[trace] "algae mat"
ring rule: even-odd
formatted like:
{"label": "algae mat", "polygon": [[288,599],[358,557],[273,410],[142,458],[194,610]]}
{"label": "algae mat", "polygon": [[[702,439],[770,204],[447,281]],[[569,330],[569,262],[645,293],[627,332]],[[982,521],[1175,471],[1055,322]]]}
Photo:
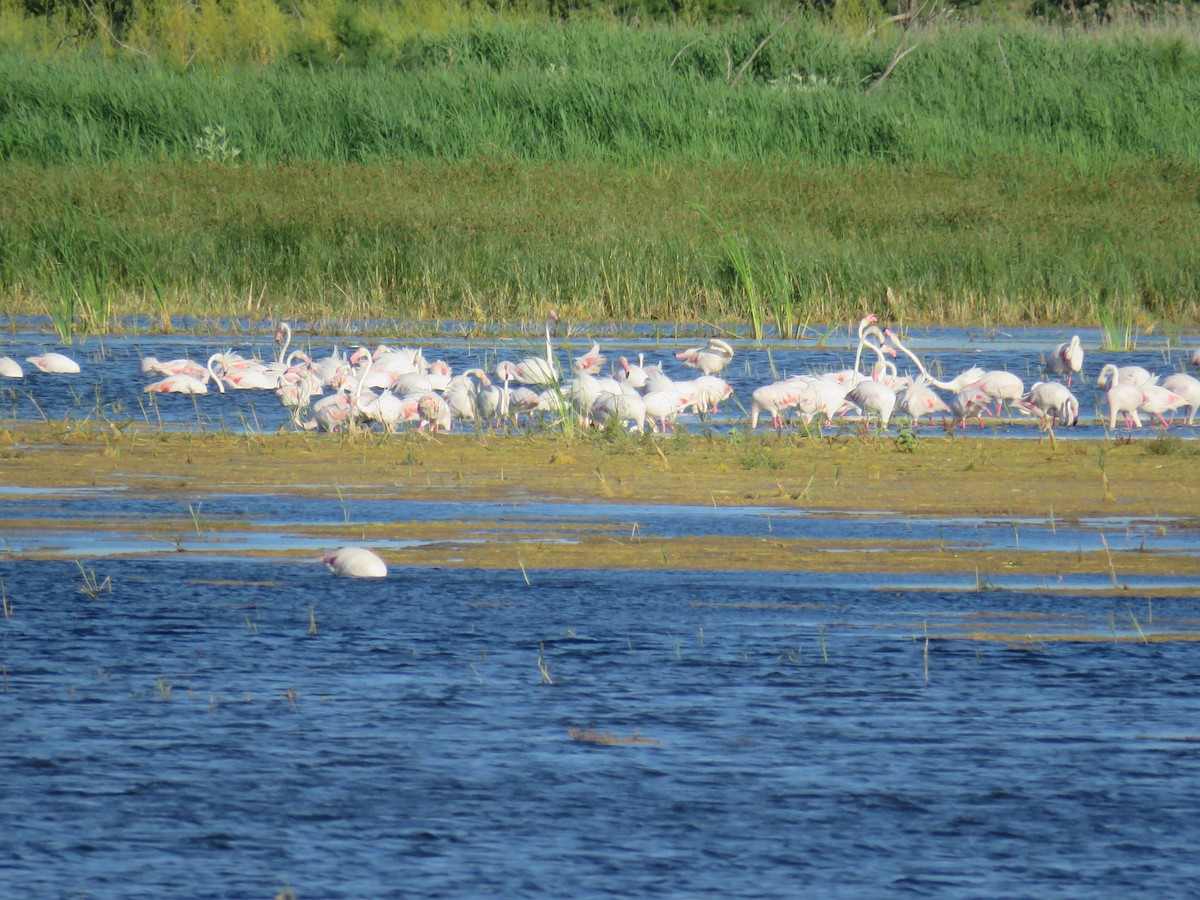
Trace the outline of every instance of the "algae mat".
{"label": "algae mat", "polygon": [[[8,492],[24,492],[21,517],[10,512],[0,527],[7,536],[38,530],[114,529],[166,536],[195,532],[190,552],[238,553],[218,537],[231,531],[285,531],[331,544],[371,541],[391,563],[490,568],[656,568],[793,570],[827,572],[972,573],[980,580],[1008,571],[1054,578],[1097,574],[1118,591],[1135,575],[1200,580],[1200,447],[1168,437],[1127,442],[1009,439],[766,436],[682,434],[674,437],[426,435],[272,435],[186,434],[136,429],[101,429],[51,424],[0,432],[0,483]],[[365,499],[396,501],[386,519],[330,515],[317,522],[200,521],[187,515],[129,522],[81,519],[50,521],[37,504],[54,504],[61,490],[112,490],[131,505],[138,498],[178,498],[180,510],[209,497],[239,493],[337,502],[344,510]],[[776,535],[759,527],[742,533],[661,535],[639,528],[636,510],[668,507],[807,516],[809,527],[803,537]],[[1151,539],[1136,547],[1096,546],[1070,548],[1038,537],[1079,529],[1093,522],[1152,522]],[[520,504],[532,501],[577,512],[572,518],[482,515],[475,504]],[[879,523],[938,523],[939,538],[879,538],[875,526]],[[1011,547],[973,541],[968,534],[979,522],[1011,522]],[[436,522],[405,517],[405,501],[439,504],[447,513]],[[854,533],[825,538],[821,523],[850,517]],[[248,555],[287,554],[251,544]],[[1171,534],[1170,546],[1156,547],[1155,536]]]}

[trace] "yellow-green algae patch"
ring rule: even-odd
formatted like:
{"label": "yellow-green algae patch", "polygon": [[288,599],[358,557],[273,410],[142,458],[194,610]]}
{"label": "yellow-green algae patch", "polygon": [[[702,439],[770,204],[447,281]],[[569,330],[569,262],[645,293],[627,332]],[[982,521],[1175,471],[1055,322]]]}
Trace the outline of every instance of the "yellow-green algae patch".
{"label": "yellow-green algae patch", "polygon": [[[910,453],[889,438],[687,434],[664,438],[531,435],[246,435],[161,432],[139,427],[92,428],[53,423],[18,427],[0,434],[0,488],[119,488],[126,497],[177,497],[182,509],[214,493],[258,492],[349,501],[363,497],[398,500],[661,504],[768,507],[807,513],[852,513],[891,518],[1031,519],[1053,525],[1106,516],[1170,520],[1171,528],[1200,525],[1200,458],[1186,442],[1059,440],[1057,448],[1029,439],[924,437]],[[1075,553],[959,548],[949,525],[945,545],[926,542],[787,540],[724,536],[643,539],[632,527],[577,521],[533,521],[346,523],[286,528],[337,542],[369,539],[421,542],[380,552],[392,563],[532,569],[585,567],[799,570],[834,572],[956,573],[982,577],[1010,573],[1046,577],[1102,573],[1120,590],[1122,579],[1137,575],[1200,576],[1200,557],[1183,553],[1126,551]],[[214,522],[177,517],[104,527],[186,540],[189,550],[203,552],[227,529],[245,532],[266,528],[251,522]],[[21,527],[38,527],[32,516]]]}

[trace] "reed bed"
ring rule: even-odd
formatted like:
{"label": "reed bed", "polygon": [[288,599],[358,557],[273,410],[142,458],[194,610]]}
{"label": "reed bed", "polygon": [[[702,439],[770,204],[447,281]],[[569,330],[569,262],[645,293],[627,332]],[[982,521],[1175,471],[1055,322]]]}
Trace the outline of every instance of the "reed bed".
{"label": "reed bed", "polygon": [[60,333],[103,330],[115,315],[146,314],[168,329],[173,317],[294,314],[312,319],[398,317],[492,320],[537,317],[547,304],[588,319],[751,322],[756,334],[790,337],[806,326],[870,307],[899,322],[1107,322],[1130,333],[1156,320],[1193,321],[1200,310],[1200,250],[1179,224],[1195,220],[1200,180],[1200,33],[1190,19],[1103,29],[939,22],[903,30],[888,22],[758,17],[711,26],[466,19],[444,4],[439,28],[367,27],[362,16],[320,42],[286,16],[262,22],[254,52],[190,34],[184,18],[170,27],[133,16],[117,45],[100,31],[51,46],[48,32],[36,41],[0,14],[0,289],[8,312],[47,313]]}
{"label": "reed bed", "polygon": [[0,159],[52,164],[107,161],[191,160],[212,150],[211,134],[218,128],[245,163],[354,162],[406,159],[466,160],[490,156],[527,160],[589,160],[627,165],[678,159],[759,163],[780,159],[827,165],[860,159],[949,164],[988,154],[1051,154],[1091,170],[1127,155],[1200,161],[1200,124],[1192,112],[1200,103],[1200,41],[1195,27],[1077,30],[1015,25],[935,25],[903,32],[884,26],[869,36],[853,36],[806,17],[779,24],[765,17],[706,29],[658,25],[636,29],[592,21],[534,25],[494,21],[408,37],[360,65],[194,65],[184,68],[149,54],[39,56],[14,50],[0,53]]}
{"label": "reed bed", "polygon": [[766,335],[792,336],[804,325],[840,320],[853,311],[871,309],[895,322],[1092,322],[1115,311],[1128,330],[1156,321],[1195,321],[1200,311],[1200,247],[1179,224],[1195,218],[1200,167],[1164,162],[1115,164],[1096,174],[1065,169],[1054,160],[992,158],[969,167],[896,166],[876,161],[816,168],[695,162],[627,168],[593,164],[486,161],[248,167],[204,163],[51,167],[14,164],[0,169],[0,286],[8,311],[73,316],[79,329],[99,331],[111,313],[152,317],[296,315],[315,321],[345,318],[463,319],[486,322],[539,319],[549,304],[578,319],[685,322],[758,322]]}

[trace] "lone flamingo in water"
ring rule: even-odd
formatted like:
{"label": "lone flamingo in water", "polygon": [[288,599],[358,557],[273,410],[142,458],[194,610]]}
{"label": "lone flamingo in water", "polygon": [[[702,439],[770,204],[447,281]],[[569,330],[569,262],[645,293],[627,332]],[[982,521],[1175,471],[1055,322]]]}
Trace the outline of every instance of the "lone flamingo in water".
{"label": "lone flamingo in water", "polygon": [[383,578],[387,576],[387,567],[383,560],[372,551],[362,547],[342,547],[322,555],[321,560],[335,576],[358,578]]}

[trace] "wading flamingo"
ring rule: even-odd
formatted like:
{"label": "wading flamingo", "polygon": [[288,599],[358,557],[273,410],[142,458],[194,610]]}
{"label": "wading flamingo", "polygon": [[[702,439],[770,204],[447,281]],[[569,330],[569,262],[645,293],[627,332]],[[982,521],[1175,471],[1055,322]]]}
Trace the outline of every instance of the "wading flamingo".
{"label": "wading flamingo", "polygon": [[685,366],[698,369],[705,375],[716,375],[727,366],[732,359],[734,354],[733,348],[726,342],[717,338],[710,338],[704,347],[691,348],[675,354],[675,357],[683,362]]}
{"label": "wading flamingo", "polygon": [[1097,385],[1105,394],[1105,401],[1109,408],[1108,430],[1115,430],[1117,415],[1122,414],[1127,428],[1142,427],[1141,419],[1137,414],[1142,401],[1142,389],[1136,385],[1119,383],[1119,370],[1115,365],[1109,364],[1103,367],[1097,381]]}
{"label": "wading flamingo", "polygon": [[342,547],[324,554],[320,561],[325,564],[335,576],[358,578],[383,578],[387,576],[387,567],[383,560],[372,551],[362,547]]}
{"label": "wading flamingo", "polygon": [[1194,425],[1197,410],[1200,405],[1200,380],[1186,373],[1177,373],[1164,379],[1162,386],[1180,396],[1184,401],[1184,405],[1187,409],[1186,425]]}
{"label": "wading flamingo", "polygon": [[1024,396],[1014,403],[1018,410],[1023,413],[1036,416],[1044,428],[1054,425],[1074,426],[1078,423],[1079,409],[1078,401],[1068,387],[1059,382],[1035,382]]}
{"label": "wading flamingo", "polygon": [[43,373],[56,374],[76,374],[80,372],[80,366],[75,361],[60,353],[54,352],[30,357],[25,360]]}
{"label": "wading flamingo", "polygon": [[[548,387],[558,382],[558,368],[554,361],[551,337],[552,326],[556,326],[559,320],[557,312],[552,309],[548,313],[545,325],[545,358],[528,357],[517,363],[499,363],[496,374],[502,380],[509,378],[522,384]],[[506,371],[500,371],[502,366]]]}
{"label": "wading flamingo", "polygon": [[1067,342],[1058,344],[1044,360],[1043,369],[1044,374],[1060,377],[1065,374],[1067,378],[1067,385],[1070,386],[1073,375],[1081,373],[1084,359],[1084,352],[1079,338],[1076,334]]}
{"label": "wading flamingo", "polygon": [[18,379],[24,377],[24,372],[18,363],[9,357],[5,356],[0,356],[0,377]]}
{"label": "wading flamingo", "polygon": [[928,384],[952,393],[957,393],[978,381],[986,373],[980,367],[973,367],[964,372],[947,382],[936,379],[927,371],[918,357],[902,343],[896,334],[889,329],[885,329],[884,333],[893,346],[912,360]]}

